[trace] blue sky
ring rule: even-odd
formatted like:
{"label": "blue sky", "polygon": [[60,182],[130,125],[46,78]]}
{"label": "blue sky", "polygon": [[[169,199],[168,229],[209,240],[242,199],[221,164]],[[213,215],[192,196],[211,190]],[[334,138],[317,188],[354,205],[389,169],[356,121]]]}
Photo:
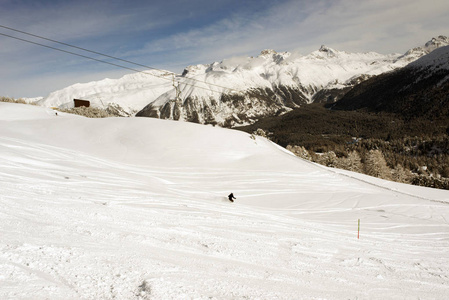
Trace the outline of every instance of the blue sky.
{"label": "blue sky", "polygon": [[[234,56],[256,56],[264,49],[273,49],[277,51],[297,51],[305,55],[317,49],[323,44],[339,50],[354,52],[402,53],[413,47],[420,46],[434,36],[449,35],[449,2],[445,0],[363,0],[274,0],[270,1],[262,0],[186,0],[136,1],[130,0],[90,1],[29,1],[0,0],[0,25],[5,26],[136,62],[142,64],[179,73],[188,65],[210,63]],[[132,72],[5,37],[0,35],[0,96],[21,97],[46,96],[51,92],[76,83],[117,77]],[[90,56],[95,56],[14,32],[0,27],[0,33],[11,35]]]}

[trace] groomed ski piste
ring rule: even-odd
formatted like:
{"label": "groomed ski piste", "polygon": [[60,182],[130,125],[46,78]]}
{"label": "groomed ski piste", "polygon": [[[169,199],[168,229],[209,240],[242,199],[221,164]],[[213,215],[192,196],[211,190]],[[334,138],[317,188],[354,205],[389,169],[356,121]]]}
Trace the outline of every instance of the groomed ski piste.
{"label": "groomed ski piste", "polygon": [[[48,108],[0,102],[0,299],[447,299],[449,294],[449,192],[389,182],[359,174],[324,167],[303,160],[261,137],[252,138],[246,133],[209,126],[147,118],[120,118],[92,119],[56,112]],[[227,201],[227,195],[232,192],[237,197],[234,203]],[[361,224],[358,238],[358,219]]]}

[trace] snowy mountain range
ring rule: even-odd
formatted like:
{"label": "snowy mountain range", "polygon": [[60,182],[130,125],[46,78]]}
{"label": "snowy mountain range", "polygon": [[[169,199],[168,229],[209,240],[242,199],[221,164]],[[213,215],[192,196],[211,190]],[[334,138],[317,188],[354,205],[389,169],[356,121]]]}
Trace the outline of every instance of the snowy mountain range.
{"label": "snowy mountain range", "polygon": [[174,75],[170,72],[154,70],[128,75],[116,80],[110,79],[81,84],[76,84],[52,93],[37,103],[49,107],[73,108],[73,99],[77,98],[91,101],[91,105],[98,107],[105,107],[111,104],[120,106],[126,114],[188,121],[207,124],[217,124],[223,126],[232,126],[252,123],[260,117],[279,114],[304,104],[315,102],[334,102],[340,98],[355,85],[373,76],[401,68],[438,48],[449,44],[449,39],[443,35],[432,39],[421,47],[411,49],[404,54],[352,53],[336,50],[325,46],[305,56],[295,53],[284,52],[278,53],[273,50],[264,50],[258,57],[235,57],[211,64],[188,66],[181,75]]}

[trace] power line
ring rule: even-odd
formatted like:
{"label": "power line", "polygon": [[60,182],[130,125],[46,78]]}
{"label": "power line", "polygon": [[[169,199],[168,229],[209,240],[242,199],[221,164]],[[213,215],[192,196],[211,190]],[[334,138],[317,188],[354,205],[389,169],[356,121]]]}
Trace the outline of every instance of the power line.
{"label": "power line", "polygon": [[[49,41],[66,46],[74,48],[88,52],[99,55],[111,58],[117,60],[125,62],[131,64],[144,67],[147,68],[161,71],[165,71],[166,70],[161,70],[156,68],[144,65],[127,60],[119,58],[105,54],[91,50],[73,45],[48,38],[41,36],[29,33],[9,27],[1,25],[0,26],[1,28],[5,28],[6,29],[24,34]],[[175,74],[176,73],[170,72],[171,73]]]}
{"label": "power line", "polygon": [[[37,35],[29,33],[6,26],[0,25],[0,27],[6,29],[24,34],[52,42],[66,46],[95,54],[131,64],[159,71],[168,73],[172,75],[178,75],[173,72],[168,71],[137,63],[109,55],[94,51],[84,48],[76,46],[66,43],[57,41],[52,39]],[[58,48],[35,42],[21,38],[1,33],[0,32],[0,35],[18,40],[40,46],[73,55],[88,59],[107,64],[114,66],[157,77],[168,80],[172,80],[165,77],[142,71],[136,69],[113,63],[103,60],[84,55],[69,51]],[[187,78],[183,77],[182,80],[188,80],[206,84],[206,85],[218,87],[227,90],[236,92],[241,94],[241,91],[230,88],[223,86],[192,78]],[[188,83],[184,81],[183,84],[197,87],[198,88],[215,92],[219,92],[208,88],[198,86]],[[177,81],[182,81],[179,77]]]}
{"label": "power line", "polygon": [[[107,64],[126,69],[138,72],[144,73],[146,72],[142,71],[132,68],[120,65],[102,60],[87,56],[69,51],[50,46],[39,43],[16,37],[2,33],[0,33],[0,35],[11,38],[19,40],[25,42],[40,46],[55,50],[73,55],[74,55],[88,59]],[[156,77],[164,78],[164,77],[148,73],[145,74],[147,74],[152,75]]]}

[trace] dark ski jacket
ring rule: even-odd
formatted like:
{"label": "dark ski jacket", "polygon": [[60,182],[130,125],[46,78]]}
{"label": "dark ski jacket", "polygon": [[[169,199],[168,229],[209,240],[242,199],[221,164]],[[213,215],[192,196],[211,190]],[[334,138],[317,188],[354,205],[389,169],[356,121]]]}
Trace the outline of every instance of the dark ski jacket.
{"label": "dark ski jacket", "polygon": [[232,192],[229,196],[228,194],[228,198],[232,203],[234,198],[235,199],[236,199],[233,194]]}

